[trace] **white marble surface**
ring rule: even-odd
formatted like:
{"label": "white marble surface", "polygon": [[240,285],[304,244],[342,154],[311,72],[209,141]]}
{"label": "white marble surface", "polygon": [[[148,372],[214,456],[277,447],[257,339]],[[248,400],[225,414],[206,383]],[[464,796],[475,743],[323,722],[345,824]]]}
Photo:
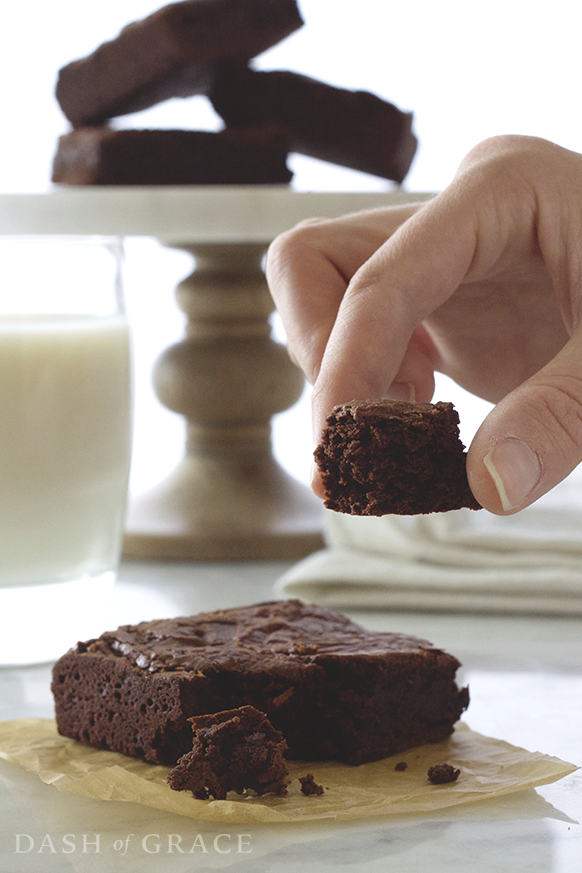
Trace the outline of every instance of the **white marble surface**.
{"label": "white marble surface", "polygon": [[[96,871],[191,873],[231,867],[242,873],[294,873],[305,868],[317,873],[337,870],[400,873],[496,873],[579,873],[582,867],[582,772],[577,772],[552,785],[435,814],[364,820],[352,825],[329,822],[305,825],[221,826],[162,813],[131,804],[84,800],[64,795],[15,766],[0,762],[0,870],[4,873],[89,873]],[[353,612],[349,614],[369,627],[415,633],[453,652],[463,663],[463,678],[471,687],[471,704],[464,718],[472,729],[582,765],[582,622],[578,619],[537,618],[516,616]],[[281,563],[195,564],[124,563],[110,619],[111,626],[124,622],[253,602],[271,597],[273,582],[287,566]],[[49,664],[25,668],[0,670],[0,719],[28,716],[52,717]],[[16,834],[28,834],[35,840],[32,851],[16,853]],[[179,836],[186,853],[171,850],[170,834]],[[30,846],[30,840],[21,836],[21,849]],[[97,854],[95,834],[100,834]]]}
{"label": "white marble surface", "polygon": [[91,234],[114,236],[151,236],[169,242],[183,243],[189,241],[220,243],[251,242],[269,243],[274,237],[306,217],[317,216],[335,217],[349,212],[424,199],[431,195],[420,193],[409,193],[399,187],[379,192],[341,192],[297,191],[285,185],[213,186],[55,186],[43,193],[0,194],[0,235]]}

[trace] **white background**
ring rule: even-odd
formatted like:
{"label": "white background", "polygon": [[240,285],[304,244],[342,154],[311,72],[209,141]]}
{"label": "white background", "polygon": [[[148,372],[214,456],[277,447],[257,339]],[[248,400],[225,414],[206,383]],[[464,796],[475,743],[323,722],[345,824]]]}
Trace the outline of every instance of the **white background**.
{"label": "white background", "polygon": [[[446,186],[466,151],[485,137],[505,132],[543,136],[575,151],[582,151],[580,44],[580,13],[570,0],[488,0],[487,4],[464,0],[409,0],[399,3],[376,0],[298,0],[306,25],[255,61],[257,68],[294,70],[342,87],[369,90],[415,114],[414,128],[421,144],[404,188],[414,191],[434,191]],[[50,187],[50,170],[57,137],[69,129],[53,95],[57,72],[65,63],[88,54],[100,43],[115,36],[125,24],[145,16],[163,4],[154,0],[102,0],[98,4],[75,0],[32,0],[3,6],[0,34],[0,80],[2,84],[2,159],[0,163],[0,192],[40,191]],[[172,302],[173,284],[189,270],[186,258],[160,250],[153,241],[129,239],[127,249],[127,288],[134,329],[136,357],[136,447],[132,487],[136,492],[154,483],[182,451],[182,423],[158,404],[149,388],[149,369],[158,352],[181,335],[182,318]],[[119,121],[119,126],[217,128],[221,125],[203,97],[175,100]],[[384,190],[388,182],[293,155],[296,189],[355,190]],[[300,478],[308,478],[310,444],[307,400],[275,425],[275,446],[285,465]],[[440,399],[452,399],[460,405],[466,440],[486,406],[472,403],[446,383],[439,382]],[[293,427],[292,442],[284,440],[283,422]]]}

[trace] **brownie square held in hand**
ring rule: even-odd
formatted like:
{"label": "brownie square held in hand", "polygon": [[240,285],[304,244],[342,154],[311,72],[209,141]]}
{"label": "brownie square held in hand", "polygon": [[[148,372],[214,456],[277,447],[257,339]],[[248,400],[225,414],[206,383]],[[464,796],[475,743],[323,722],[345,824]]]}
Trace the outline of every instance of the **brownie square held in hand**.
{"label": "brownie square held in hand", "polygon": [[452,403],[410,403],[399,401],[379,400],[337,406],[328,417],[320,443],[315,451],[315,460],[321,472],[326,495],[325,506],[336,511],[359,516],[410,515],[448,511],[464,507],[481,509],[470,490],[466,472],[466,455],[458,432],[459,417]]}

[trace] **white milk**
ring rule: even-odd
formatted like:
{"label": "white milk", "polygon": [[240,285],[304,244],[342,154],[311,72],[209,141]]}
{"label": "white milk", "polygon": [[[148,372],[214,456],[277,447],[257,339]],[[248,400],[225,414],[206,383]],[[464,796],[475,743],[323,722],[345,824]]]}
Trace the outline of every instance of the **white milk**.
{"label": "white milk", "polygon": [[34,319],[0,318],[0,586],[30,585],[60,582],[98,575],[115,568],[118,560],[130,455],[130,356],[127,321],[119,315],[106,318],[51,316]]}

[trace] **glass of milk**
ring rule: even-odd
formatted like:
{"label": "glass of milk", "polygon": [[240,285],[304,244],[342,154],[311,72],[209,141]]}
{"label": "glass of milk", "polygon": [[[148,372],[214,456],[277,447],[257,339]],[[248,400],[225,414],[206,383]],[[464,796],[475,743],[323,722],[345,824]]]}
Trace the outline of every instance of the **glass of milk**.
{"label": "glass of milk", "polygon": [[115,576],[120,556],[130,461],[131,429],[130,333],[124,310],[121,275],[121,244],[117,239],[46,237],[0,237],[0,665],[33,663],[54,660],[78,641],[100,634],[106,627]]}

